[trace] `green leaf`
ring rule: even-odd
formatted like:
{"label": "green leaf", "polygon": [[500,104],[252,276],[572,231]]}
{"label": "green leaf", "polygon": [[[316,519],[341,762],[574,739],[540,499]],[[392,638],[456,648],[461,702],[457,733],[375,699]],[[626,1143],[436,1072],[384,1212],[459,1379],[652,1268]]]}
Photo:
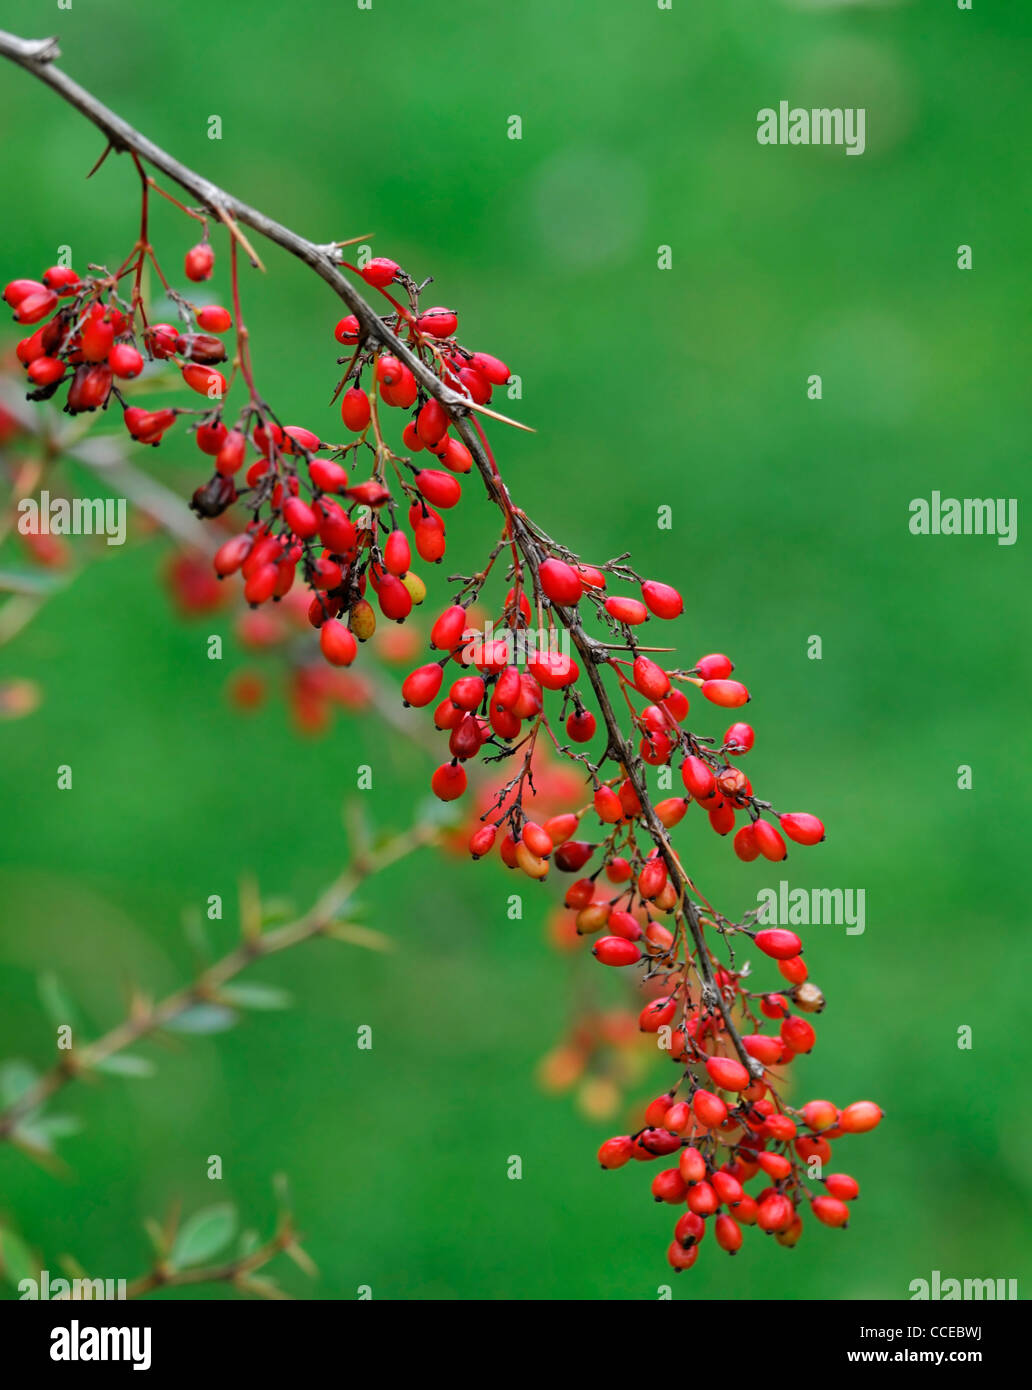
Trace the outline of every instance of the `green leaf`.
{"label": "green leaf", "polygon": [[111,1074],[132,1077],[148,1077],[153,1075],[155,1071],[154,1065],[147,1059],[126,1053],[115,1053],[99,1061],[94,1064],[96,1070]]}
{"label": "green leaf", "polygon": [[219,1252],[232,1238],[236,1230],[237,1216],[235,1208],[231,1204],[223,1203],[200,1210],[186,1220],[176,1236],[170,1256],[170,1263],[177,1268],[185,1268],[203,1263]]}
{"label": "green leaf", "polygon": [[262,902],[261,913],[261,923],[264,928],[283,924],[292,920],[296,915],[296,906],[291,900],[284,898],[272,898]]}
{"label": "green leaf", "polygon": [[76,1028],[78,1023],[78,1012],[65,992],[54,972],[47,972],[39,976],[37,984],[38,993],[42,1004],[54,1027],[69,1026]]}
{"label": "green leaf", "polygon": [[270,1010],[285,1009],[291,1005],[292,997],[288,992],[277,987],[254,983],[226,986],[221,992],[223,997],[230,1000],[236,1006],[258,1010]]}
{"label": "green leaf", "polygon": [[23,1061],[16,1059],[0,1065],[0,1099],[6,1107],[18,1100],[38,1080],[38,1074],[31,1065]]}
{"label": "green leaf", "polygon": [[233,1027],[238,1020],[232,1009],[216,1004],[203,1003],[192,1006],[164,1025],[170,1031],[192,1034],[209,1034],[225,1031]]}
{"label": "green leaf", "polygon": [[16,1287],[22,1279],[35,1279],[39,1271],[39,1266],[22,1240],[7,1228],[0,1228],[0,1276],[12,1285]]}

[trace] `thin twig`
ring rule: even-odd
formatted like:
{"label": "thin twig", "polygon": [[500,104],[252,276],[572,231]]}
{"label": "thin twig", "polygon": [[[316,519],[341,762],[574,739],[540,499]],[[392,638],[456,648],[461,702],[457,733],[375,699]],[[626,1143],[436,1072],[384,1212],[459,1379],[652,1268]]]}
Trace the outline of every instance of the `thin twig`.
{"label": "thin twig", "polygon": [[[353,860],[307,912],[294,921],[268,932],[246,933],[238,946],[199,974],[194,981],[155,1004],[137,996],[126,1019],[94,1042],[68,1050],[56,1064],[0,1113],[0,1139],[17,1143],[17,1124],[68,1084],[94,1071],[104,1060],[171,1024],[187,1010],[201,1003],[222,1003],[222,987],[254,963],[324,934],[333,936],[341,926],[338,915],[363,881],[420,847],[434,843],[438,835],[436,828],[417,826],[391,838],[385,845],[369,853],[358,849]],[[352,939],[358,942],[362,934],[356,930]]]}

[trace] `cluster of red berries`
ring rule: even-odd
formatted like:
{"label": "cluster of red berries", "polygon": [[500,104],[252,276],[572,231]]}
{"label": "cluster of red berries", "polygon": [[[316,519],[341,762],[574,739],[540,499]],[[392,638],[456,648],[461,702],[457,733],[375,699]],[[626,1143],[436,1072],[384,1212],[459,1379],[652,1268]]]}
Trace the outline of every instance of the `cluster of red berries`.
{"label": "cluster of red berries", "polygon": [[[669,1253],[674,1268],[690,1267],[711,1214],[718,1244],[734,1253],[744,1225],[756,1224],[790,1246],[798,1239],[804,1200],[824,1223],[844,1226],[856,1183],[830,1174],[823,1195],[811,1196],[801,1167],[829,1161],[833,1137],[874,1128],[882,1114],[871,1101],[838,1109],[823,1101],[790,1111],[777,1094],[783,1068],[817,1041],[810,1019],[825,1003],[809,976],[795,932],[726,918],[701,897],[668,838],[694,802],[742,861],[782,861],[789,841],[808,846],[824,840],[824,825],[810,812],[780,813],[758,796],[739,763],[755,744],[751,725],[734,721],[719,740],[687,729],[690,689],[721,710],[738,710],[751,698],[726,655],[711,652],[687,668],[655,660],[641,640],[644,623],[677,620],[685,608],[679,591],[616,560],[591,565],[546,536],[513,506],[482,431],[461,430],[411,370],[350,314],[335,326],[345,369],[336,391],[349,442],[332,444],[304,426],[282,426],[256,391],[244,332],[238,321],[236,362],[250,394],[232,427],[222,417],[226,381],[213,367],[227,352],[215,334],[233,326],[229,312],[176,299],[204,333],[147,324],[137,284],[128,305],[117,296],[121,272],[80,277],[56,267],[38,281],[14,281],[4,293],[22,324],[42,324],[18,348],[38,397],[53,394],[71,372],[67,410],[97,409],[143,368],[143,354],[175,362],[187,384],[213,402],[195,424],[195,442],[215,468],[191,502],[200,516],[218,517],[237,501],[250,513],[249,523],[218,546],[213,565],[219,579],[240,573],[244,598],[254,611],[282,602],[318,632],[321,653],[331,668],[348,668],[382,617],[402,625],[427,594],[412,558],[438,564],[446,551],[445,515],[462,500],[461,478],[478,466],[503,518],[500,537],[481,570],[449,581],[459,586],[430,628],[432,659],[412,668],[401,685],[406,705],[433,708],[433,724],[447,740],[448,755],[431,776],[432,791],[444,802],[463,796],[474,761],[516,768],[495,787],[467,837],[474,859],[495,851],[508,868],[542,881],[552,869],[575,876],[564,897],[578,937],[594,937],[593,954],[602,965],[639,967],[646,996],[638,1027],[658,1039],[683,1074],[675,1087],[649,1106],[642,1131],[608,1140],[600,1155],[604,1167],[679,1153],[678,1165],[656,1176],[656,1199],[686,1206]],[[436,379],[475,408],[485,408],[511,373],[499,358],[463,347],[452,309],[420,307],[421,286],[389,258],[375,258],[355,271],[390,304],[381,320]],[[546,817],[529,815],[550,757],[549,746],[580,776]],[[775,962],[786,984],[781,992],[755,992],[748,964],[736,964],[734,952],[742,936]],[[125,410],[133,438],[156,445],[182,410]],[[679,774],[685,794],[651,802],[644,768]],[[214,260],[206,240],[187,254],[186,275],[196,281],[210,277]],[[405,414],[397,450],[386,439],[384,408]],[[769,1186],[750,1197],[743,1184],[762,1173]],[[731,948],[729,965],[713,955],[718,936]],[[585,817],[594,815],[601,829],[582,839]],[[606,683],[629,722],[620,728]],[[585,674],[567,646],[573,632]],[[500,597],[490,604],[484,594],[493,579]],[[232,294],[239,321],[234,245]]]}
{"label": "cluster of red berries", "polygon": [[[871,1101],[854,1102],[840,1110],[827,1100],[811,1100],[798,1112],[773,1103],[762,1082],[750,1078],[742,1064],[730,1057],[710,1055],[705,1062],[711,1090],[697,1085],[680,1100],[675,1090],[658,1097],[646,1108],[644,1127],[635,1134],[615,1136],[602,1144],[597,1157],[604,1170],[618,1168],[632,1161],[677,1161],[654,1176],[651,1189],[655,1201],[682,1208],[667,1252],[669,1264],[678,1272],[694,1266],[711,1217],[715,1244],[733,1256],[742,1247],[745,1227],[756,1227],[785,1247],[795,1246],[802,1234],[805,1207],[824,1226],[846,1227],[851,1213],[847,1204],[859,1196],[859,1183],[846,1173],[822,1173],[832,1157],[832,1140],[874,1129],[883,1114]],[[753,1195],[745,1189],[754,1178],[763,1184]],[[823,1191],[812,1190],[810,1182],[821,1182]],[[730,1104],[716,1092],[730,1094]]]}
{"label": "cluster of red berries", "polygon": [[[191,390],[213,402],[221,400],[227,388],[226,379],[213,365],[227,360],[226,345],[215,335],[232,327],[232,317],[226,309],[212,305],[196,308],[181,296],[176,297],[184,316],[190,313],[200,332],[166,323],[148,324],[137,295],[128,301],[119,294],[119,280],[126,270],[112,275],[101,270],[81,278],[72,267],[52,266],[38,280],[16,279],[6,285],[3,294],[18,324],[37,327],[17,344],[16,352],[31,385],[29,400],[48,400],[67,384],[64,410],[72,414],[105,409],[112,395],[124,406],[124,424],[134,441],[156,445],[181,411],[171,408],[152,411],[126,405],[118,384],[139,378],[148,360],[172,361]],[[185,274],[195,280],[207,279],[215,261],[210,246],[204,242],[187,253]]]}
{"label": "cluster of red berries", "polygon": [[[213,563],[220,578],[240,571],[246,601],[254,607],[285,598],[300,573],[310,594],[308,617],[326,661],[337,667],[351,666],[362,643],[377,629],[377,615],[402,624],[426,596],[425,583],[412,567],[413,553],[426,563],[440,562],[446,547],[443,512],[458,503],[462,489],[457,475],[471,471],[472,457],[461,441],[449,434],[449,420],[437,402],[422,393],[409,369],[396,358],[364,344],[359,321],[350,315],[336,326],[337,341],[354,349],[339,389],[342,423],[357,438],[342,444],[327,443],[307,427],[279,425],[253,395],[233,431],[213,417],[197,427],[197,444],[215,457],[215,474],[194,496],[194,507],[204,516],[218,515],[239,497],[253,515],[249,527],[220,546]],[[427,361],[436,361],[443,341],[470,366],[457,367],[451,383],[486,400],[494,383],[510,378],[508,367],[485,354],[469,354],[448,339],[457,321],[448,310],[416,310],[417,289],[394,262],[376,257],[359,273],[397,304],[386,288],[397,279],[409,289],[412,308],[396,307],[390,326],[406,329],[411,348]],[[443,468],[417,467],[387,446],[379,422],[379,406],[416,409],[403,434],[409,452],[431,451]],[[408,529],[397,523],[398,492],[407,508]],[[366,371],[374,384],[372,396],[361,385]],[[244,469],[239,487],[234,475]],[[247,461],[251,445],[258,453]]]}

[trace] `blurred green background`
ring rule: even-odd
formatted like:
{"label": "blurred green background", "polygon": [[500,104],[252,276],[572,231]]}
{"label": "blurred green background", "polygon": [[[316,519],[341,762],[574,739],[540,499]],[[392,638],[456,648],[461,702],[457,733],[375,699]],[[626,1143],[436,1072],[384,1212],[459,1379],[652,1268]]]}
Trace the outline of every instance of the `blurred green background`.
{"label": "blurred green background", "polygon": [[[911,537],[907,522],[913,497],[1021,497],[1025,319],[1015,288],[1028,238],[1025,64],[1031,17],[1019,7],[745,2],[660,9],[650,0],[517,7],[374,0],[372,8],[253,0],[245,7],[86,2],[67,11],[0,0],[3,27],[37,35],[59,28],[65,70],[187,163],[317,240],[376,230],[375,249],[436,280],[430,300],[458,308],[462,341],[502,355],[524,383],[512,410],[538,433],[491,435],[516,498],[551,532],[594,559],[625,549],[688,595],[677,636],[686,657],[726,649],[752,689],[757,742],[747,768],[761,794],[825,817],[828,843],[789,858],[791,885],[864,888],[866,934],[819,926],[805,934],[810,970],[829,998],[813,1055],[797,1063],[798,1097],[877,1098],[888,1114],[879,1131],[839,1151],[864,1191],[847,1234],[809,1225],[794,1252],[752,1234],[734,1262],[708,1247],[692,1272],[672,1281],[664,1259],[672,1214],[651,1204],[646,1172],[599,1173],[593,1151],[622,1121],[592,1121],[534,1079],[585,990],[623,1003],[622,982],[548,947],[542,922],[557,888],[528,891],[524,922],[508,922],[504,871],[424,853],[362,890],[365,920],[398,940],[391,956],[320,942],[260,967],[254,978],[289,988],[296,1006],[161,1054],[155,1079],[73,1087],[54,1108],[83,1121],[57,1178],[0,1149],[0,1215],[56,1269],[70,1251],[94,1274],[135,1275],[148,1259],[142,1221],[179,1197],[187,1210],[228,1199],[256,1226],[272,1221],[271,1175],[288,1172],[319,1281],[286,1267],[283,1284],[299,1296],[476,1299],[650,1298],[669,1280],[676,1298],[901,1298],[919,1276],[1028,1278],[1027,1219],[1027,778],[1019,773],[1028,681],[1027,548],[982,537]],[[222,698],[227,669],[241,664],[226,616],[178,622],[157,577],[167,544],[157,538],[90,563],[0,655],[0,675],[39,681],[42,707],[2,728],[5,794],[0,818],[3,990],[0,1055],[44,1066],[53,1046],[35,980],[51,969],[79,1002],[91,1036],[118,1020],[129,979],[166,992],[192,968],[181,917],[222,892],[229,909],[213,935],[228,948],[240,874],[303,907],[347,857],[340,811],[362,762],[375,768],[363,805],[378,826],[401,827],[433,764],[373,717],[341,718],[323,740],[298,739],[279,699],[245,719]],[[38,274],[68,242],[76,264],[121,260],[136,233],[132,168],[115,158],[87,185],[99,135],[27,74],[0,67],[5,217],[3,278]],[[333,436],[334,298],[315,277],[274,249],[244,287],[258,376],[282,413]],[[757,145],[756,111],[779,102],[867,108],[867,153]],[[687,821],[680,840],[701,885],[732,915],[781,871],[737,862],[726,844]],[[195,450],[173,435],[141,463],[184,491],[196,471]],[[492,535],[489,508],[470,502],[456,554],[475,559]],[[193,237],[171,209],[155,235],[173,267]],[[660,1062],[626,1097],[641,1102],[668,1082]],[[208,632],[227,632],[227,661],[206,660]],[[56,791],[60,763],[74,766],[74,791]],[[205,1178],[211,1153],[224,1158],[222,1183]],[[703,710],[698,726],[715,734],[728,722]],[[673,507],[673,531],[656,529],[658,506]],[[809,374],[822,374],[823,400],[806,398]],[[372,1052],[354,1046],[361,1024],[373,1026]],[[974,247],[970,273],[955,266],[962,243]],[[973,789],[957,790],[959,765],[973,767]]]}

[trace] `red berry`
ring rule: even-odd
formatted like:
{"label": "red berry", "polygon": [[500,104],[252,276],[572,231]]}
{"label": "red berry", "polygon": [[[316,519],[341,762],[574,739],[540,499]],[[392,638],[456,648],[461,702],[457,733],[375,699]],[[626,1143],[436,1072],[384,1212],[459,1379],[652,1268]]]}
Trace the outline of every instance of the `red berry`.
{"label": "red berry", "polygon": [[713,796],[716,784],[713,772],[703,760],[695,756],[689,756],[682,765],[681,770],[682,779],[687,791],[698,800],[706,800]]}
{"label": "red berry", "polygon": [[460,643],[466,624],[466,610],[459,605],[452,605],[441,613],[433,625],[430,638],[431,646],[441,650],[454,650]]}
{"label": "red berry", "polygon": [[680,1136],[664,1128],[650,1127],[642,1131],[638,1138],[638,1145],[647,1153],[653,1156],[665,1156],[679,1150],[681,1146]]}
{"label": "red berry", "polygon": [[444,439],[435,452],[445,466],[454,473],[465,474],[472,470],[473,458],[468,448],[458,439],[449,437]]}
{"label": "red berry", "polygon": [[839,1115],[838,1109],[833,1103],[823,1100],[815,1100],[806,1103],[802,1109],[802,1114],[805,1121],[810,1128],[816,1131],[820,1131],[831,1128],[838,1123]]}
{"label": "red berry", "polygon": [[464,769],[456,762],[441,765],[436,769],[431,780],[431,787],[434,793],[440,800],[447,801],[455,800],[465,792],[467,784],[467,778]]}
{"label": "red berry", "polygon": [[187,385],[196,392],[213,400],[219,399],[226,394],[227,384],[222,373],[210,367],[195,363],[191,363],[182,367],[182,375]]}
{"label": "red berry", "polygon": [[742,1041],[748,1053],[766,1066],[775,1065],[780,1058],[783,1050],[781,1041],[777,1038],[770,1035],[758,1034],[751,1034],[743,1037]]}
{"label": "red berry", "polygon": [[160,360],[166,359],[176,351],[176,345],[179,335],[177,329],[170,324],[161,323],[150,325],[144,336],[151,355]]}
{"label": "red berry", "polygon": [[708,1181],[703,1180],[689,1187],[687,1191],[686,1200],[689,1210],[699,1216],[713,1215],[719,1204],[716,1192]]}
{"label": "red berry", "polygon": [[56,266],[48,269],[43,276],[43,283],[50,289],[63,296],[74,292],[81,284],[80,277],[71,267],[63,266]]}
{"label": "red berry", "polygon": [[210,278],[213,271],[215,258],[213,248],[206,242],[202,242],[191,248],[186,254],[184,263],[185,277],[194,282],[201,282]]}
{"label": "red berry", "polygon": [[439,692],[443,677],[443,670],[439,663],[430,663],[415,670],[408,675],[402,685],[402,694],[406,704],[417,707],[422,707],[430,703]]}
{"label": "red berry", "polygon": [[54,292],[41,286],[38,291],[27,294],[18,300],[14,316],[16,321],[23,324],[30,324],[35,323],[48,316],[57,305],[58,297]]}
{"label": "red berry", "polygon": [[763,1231],[770,1232],[783,1230],[790,1225],[795,1215],[793,1206],[787,1197],[778,1193],[772,1193],[760,1202],[757,1214],[757,1223]]}
{"label": "red berry", "polygon": [[799,957],[795,957],[778,961],[778,969],[784,978],[794,985],[802,983],[808,978],[808,968],[805,962]]}
{"label": "red berry", "polygon": [[435,506],[447,509],[456,505],[461,497],[461,485],[452,474],[438,470],[422,469],[415,473],[415,483],[420,492]]}
{"label": "red berry", "polygon": [[596,733],[597,722],[593,713],[584,709],[571,711],[566,720],[566,730],[569,737],[574,743],[584,743],[590,741]]}
{"label": "red berry", "polygon": [[610,911],[607,925],[612,933],[631,941],[638,941],[643,935],[641,926],[631,914],[623,911]]}
{"label": "red berry", "polygon": [[539,570],[539,577],[542,589],[547,597],[553,602],[562,606],[574,606],[579,600],[583,591],[582,581],[572,567],[559,559],[549,558],[542,563]]}
{"label": "red berry", "polygon": [[727,1107],[723,1100],[708,1090],[699,1089],[694,1094],[692,1101],[692,1108],[700,1123],[707,1128],[715,1128],[722,1124],[727,1118]]}
{"label": "red berry", "polygon": [[485,690],[485,682],[480,676],[467,676],[460,678],[453,683],[449,693],[452,703],[458,707],[470,711],[476,710],[483,701]]}
{"label": "red berry", "polygon": [[299,539],[304,540],[310,539],[316,535],[318,528],[318,519],[316,511],[300,498],[291,496],[285,503],[283,509],[284,520],[291,530]]}
{"label": "red berry", "polygon": [[334,335],[339,342],[346,345],[356,345],[361,333],[361,326],[357,316],[349,315],[340,320],[335,327]]}
{"label": "red berry", "polygon": [[767,859],[774,862],[779,862],[787,858],[787,850],[783,838],[775,827],[768,822],[760,819],[753,823],[754,838],[761,854]]}
{"label": "red berry", "polygon": [[[104,405],[110,392],[112,384],[112,372],[106,364],[84,364],[77,367],[68,391],[66,407],[71,414],[94,410]],[[153,418],[169,416],[174,420],[174,413],[170,411],[154,412]]]}
{"label": "red berry", "polygon": [[384,573],[377,586],[377,598],[383,615],[393,621],[402,622],[411,612],[413,605],[412,594],[403,582],[395,574]]}
{"label": "red berry", "polygon": [[471,367],[485,377],[487,381],[495,385],[504,385],[508,383],[512,374],[506,364],[496,357],[480,352],[475,352],[470,359]]}
{"label": "red berry", "polygon": [[114,325],[108,318],[92,317],[83,326],[80,336],[80,349],[85,360],[92,362],[101,362],[106,360],[114,342],[115,332]]}
{"label": "red berry", "polygon": [[478,371],[470,367],[464,367],[458,371],[458,379],[460,387],[465,389],[473,401],[479,404],[486,404],[492,395],[490,382]]}
{"label": "red berry", "polygon": [[782,1021],[780,1030],[782,1039],[795,1053],[807,1053],[811,1051],[816,1041],[815,1030],[806,1020],[796,1015],[791,1015]]}
{"label": "red berry", "polygon": [[212,423],[202,424],[197,427],[195,434],[195,441],[202,452],[210,456],[218,456],[224,446],[229,435],[228,428],[220,421]]}
{"label": "red berry", "polygon": [[623,1166],[633,1157],[634,1143],[630,1137],[625,1135],[611,1138],[603,1143],[598,1152],[598,1158],[601,1165],[604,1169],[615,1169]]}
{"label": "red berry", "polygon": [[732,661],[724,654],[710,654],[699,659],[696,663],[696,669],[704,680],[722,680],[729,676],[734,668]]}
{"label": "red berry", "polygon": [[800,938],[793,932],[782,928],[769,928],[756,932],[755,943],[758,948],[773,959],[785,960],[799,955],[802,949]]}
{"label": "red berry", "polygon": [[845,1203],[833,1196],[822,1196],[813,1199],[811,1205],[814,1216],[824,1224],[834,1227],[843,1227],[848,1223],[849,1215],[849,1210]]}
{"label": "red berry", "polygon": [[219,473],[228,476],[235,472],[244,462],[246,446],[246,439],[243,433],[237,430],[233,430],[228,432],[222,445],[216,457],[216,468]]}
{"label": "red berry", "polygon": [[639,1027],[641,1031],[648,1033],[658,1033],[659,1029],[665,1026],[672,1020],[677,1009],[677,1002],[676,998],[655,1000],[645,1005],[639,1016]]}
{"label": "red berry", "polygon": [[232,325],[232,317],[228,310],[222,306],[205,306],[198,311],[196,317],[199,326],[207,331],[217,333],[227,331]]}
{"label": "red berry", "polygon": [[743,1235],[740,1227],[732,1216],[725,1214],[720,1214],[716,1219],[714,1227],[714,1236],[720,1247],[732,1255],[740,1249],[743,1242]]}
{"label": "red berry", "polygon": [[45,356],[39,356],[30,363],[27,370],[28,378],[37,386],[48,386],[58,381],[64,376],[66,369],[65,363],[61,359]]}
{"label": "red berry", "polygon": [[371,414],[371,407],[367,393],[359,387],[353,387],[343,394],[341,405],[341,411],[343,422],[348,429],[357,433],[362,431],[370,424]]}
{"label": "red berry", "polygon": [[665,619],[674,619],[683,612],[683,599],[679,592],[671,586],[657,581],[648,580],[642,583],[641,588],[642,598],[649,609],[655,616]]}
{"label": "red berry", "polygon": [[672,1268],[677,1272],[691,1268],[697,1260],[699,1247],[696,1243],[687,1247],[682,1246],[680,1242],[676,1240],[668,1246],[667,1259]]}
{"label": "red berry", "polygon": [[704,697],[721,707],[732,708],[740,706],[748,702],[750,697],[747,688],[738,681],[722,679],[705,679],[702,684],[701,691]]}
{"label": "red berry", "polygon": [[638,656],[634,661],[632,669],[633,683],[640,693],[653,700],[661,700],[668,694],[671,688],[669,678],[664,670],[655,662],[645,656]]}
{"label": "red berry", "polygon": [[821,842],[825,837],[825,828],[818,818],[807,813],[785,813],[780,818],[780,827],[787,837],[798,844],[811,845]]}
{"label": "red berry", "polygon": [[366,283],[375,288],[385,288],[392,283],[401,267],[395,262],[385,257],[377,257],[369,260],[360,272]]}
{"label": "red berry", "polygon": [[747,724],[739,722],[731,725],[724,735],[724,744],[728,746],[726,751],[732,756],[740,756],[751,750],[754,744],[755,735],[752,727]]}
{"label": "red berry", "polygon": [[606,936],[599,939],[592,948],[592,952],[601,963],[611,966],[626,966],[634,963],[641,959],[641,952],[637,945],[620,936]]}
{"label": "red berry", "polygon": [[251,549],[253,540],[249,534],[242,534],[225,541],[216,551],[213,562],[216,574],[222,578],[236,571],[247,557]]}
{"label": "red berry", "polygon": [[44,282],[24,278],[11,281],[5,287],[3,294],[5,301],[13,308],[17,308],[20,303],[30,296],[42,294],[48,287]]}
{"label": "red berry", "polygon": [[692,1146],[682,1149],[679,1161],[679,1170],[685,1182],[691,1184],[699,1182],[705,1179],[707,1171],[706,1161],[700,1151]]}
{"label": "red berry", "polygon": [[734,1059],[714,1056],[707,1059],[706,1070],[713,1083],[721,1089],[739,1091],[746,1089],[750,1084],[752,1079],[746,1067],[740,1062]]}
{"label": "red berry", "polygon": [[411,560],[411,553],[408,540],[403,531],[396,529],[390,533],[384,547],[384,562],[388,571],[397,576],[404,576],[410,568]]}
{"label": "red berry", "polygon": [[856,1199],[859,1194],[859,1186],[855,1179],[846,1174],[829,1174],[824,1179],[825,1185],[830,1195],[844,1202]]}
{"label": "red berry", "polygon": [[619,798],[612,788],[605,786],[601,786],[596,791],[593,798],[595,811],[603,823],[615,823],[623,818],[624,810]]}
{"label": "red berry", "polygon": [[335,618],[323,623],[320,628],[320,647],[325,658],[332,664],[338,666],[349,666],[354,660],[357,654],[357,644],[353,635],[343,622]]}
{"label": "red berry", "polygon": [[560,652],[538,651],[528,661],[529,672],[541,686],[553,690],[561,689],[575,682],[579,677],[579,667],[572,658]]}
{"label": "red berry", "polygon": [[347,486],[347,471],[339,464],[330,460],[314,459],[309,463],[309,475],[313,484],[322,491],[330,492],[341,491]]}
{"label": "red berry", "polygon": [[759,845],[757,844],[753,825],[751,823],[742,827],[736,832],[733,843],[734,850],[739,859],[745,862],[752,862],[760,855]]}
{"label": "red berry", "polygon": [[305,427],[295,425],[291,425],[284,428],[283,435],[283,449],[285,453],[296,455],[303,452],[314,453],[323,447],[322,443],[318,435]]}
{"label": "red berry", "polygon": [[[137,407],[128,407],[124,413],[124,422],[132,438],[145,443],[156,442],[167,429],[173,424],[176,417],[174,410],[168,408],[153,412]],[[107,369],[94,367],[90,370],[95,372]],[[79,367],[78,371],[85,370]]]}
{"label": "red berry", "polygon": [[256,606],[269,600],[273,595],[279,579],[279,570],[277,565],[273,563],[267,563],[259,566],[245,579],[244,594],[247,603]]}
{"label": "red berry", "polygon": [[673,1205],[679,1205],[685,1201],[687,1188],[677,1168],[663,1170],[654,1177],[651,1186],[652,1193],[656,1200]]}
{"label": "red berry", "polygon": [[847,1133],[862,1133],[867,1132],[874,1128],[880,1123],[883,1113],[879,1106],[873,1102],[867,1101],[857,1101],[842,1109],[838,1122],[841,1129]]}
{"label": "red berry", "polygon": [[440,307],[435,307],[427,310],[418,317],[416,326],[419,331],[430,336],[441,339],[448,338],[455,333],[457,326],[457,316],[452,310]]}
{"label": "red berry", "polygon": [[639,601],[625,596],[609,596],[604,603],[605,610],[617,621],[630,625],[636,625],[648,620],[648,611],[645,605]]}
{"label": "red berry", "polygon": [[428,448],[436,448],[444,438],[449,426],[449,418],[441,405],[431,397],[421,408],[416,418],[416,428],[420,441]]}

